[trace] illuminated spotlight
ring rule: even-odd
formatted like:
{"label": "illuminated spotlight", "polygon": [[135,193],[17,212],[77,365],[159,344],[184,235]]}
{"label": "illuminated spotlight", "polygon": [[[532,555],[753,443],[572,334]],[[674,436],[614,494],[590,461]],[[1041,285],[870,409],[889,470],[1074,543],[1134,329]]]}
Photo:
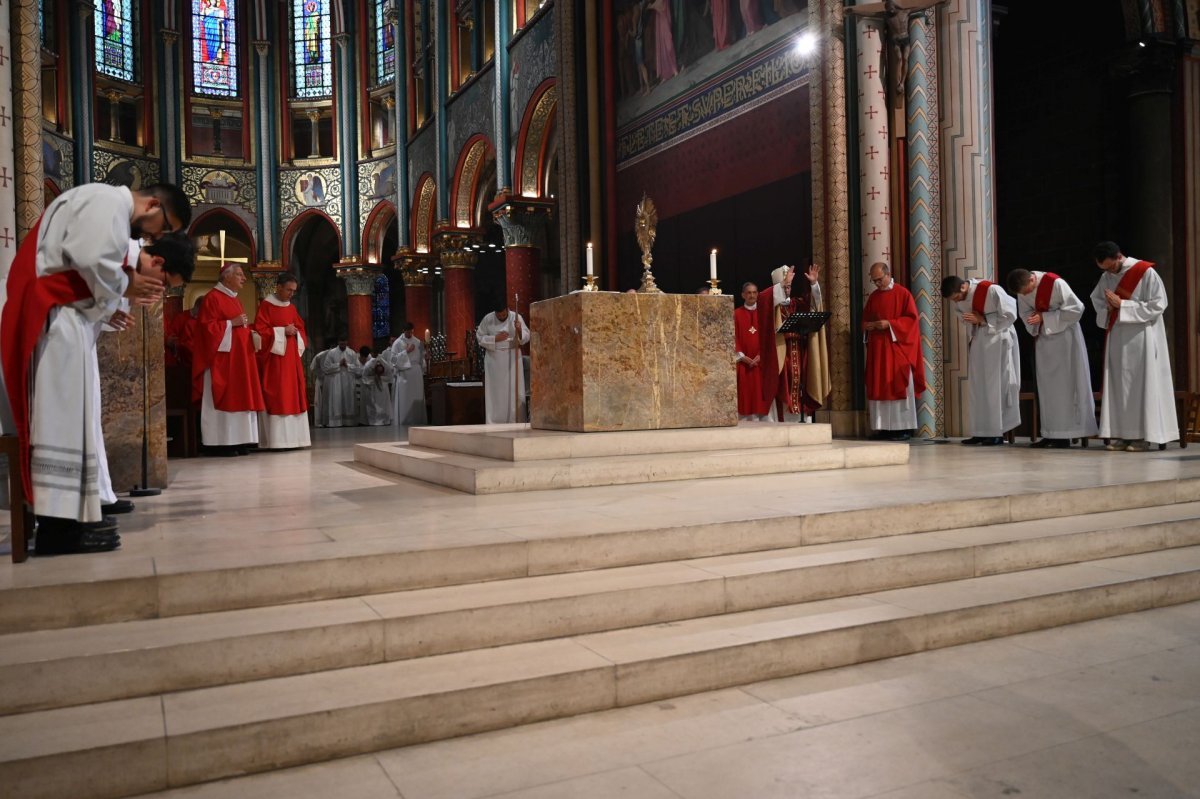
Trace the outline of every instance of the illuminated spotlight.
{"label": "illuminated spotlight", "polygon": [[816,51],[818,42],[817,37],[814,33],[806,32],[798,36],[795,46],[795,51],[797,55],[805,57],[811,55]]}

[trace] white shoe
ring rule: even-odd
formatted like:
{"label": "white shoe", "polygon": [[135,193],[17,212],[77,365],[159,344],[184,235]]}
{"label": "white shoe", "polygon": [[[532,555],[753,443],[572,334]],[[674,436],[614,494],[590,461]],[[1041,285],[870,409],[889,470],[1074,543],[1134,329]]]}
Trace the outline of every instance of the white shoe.
{"label": "white shoe", "polygon": [[1145,440],[1131,441],[1125,449],[1128,452],[1144,452],[1149,451],[1150,447],[1149,443]]}
{"label": "white shoe", "polygon": [[1106,450],[1111,451],[1125,451],[1132,442],[1120,439],[1112,440],[1106,447]]}

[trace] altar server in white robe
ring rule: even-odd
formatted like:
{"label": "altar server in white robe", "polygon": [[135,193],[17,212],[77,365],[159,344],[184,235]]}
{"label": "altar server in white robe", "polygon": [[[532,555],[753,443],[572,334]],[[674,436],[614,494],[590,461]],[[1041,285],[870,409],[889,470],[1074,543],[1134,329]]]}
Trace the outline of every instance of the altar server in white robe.
{"label": "altar server in white robe", "polygon": [[414,335],[414,325],[407,322],[404,334],[396,339],[391,348],[392,362],[396,369],[394,422],[399,425],[410,426],[426,424],[427,418],[424,391],[424,375],[423,371],[425,354],[424,343]]}
{"label": "altar server in white robe", "polygon": [[348,339],[341,338],[336,347],[327,351],[321,358],[320,371],[322,381],[321,402],[321,416],[325,426],[332,427],[357,426],[358,418],[355,399],[356,395],[356,385],[360,369],[359,356],[348,347]]}
{"label": "altar server in white robe", "polygon": [[1041,439],[1031,446],[1038,448],[1069,448],[1073,439],[1096,436],[1097,426],[1087,351],[1079,321],[1086,307],[1074,293],[1066,281],[1054,273],[1016,269],[1008,275],[1008,288],[1017,295],[1019,315],[1028,333],[1033,337]]}
{"label": "altar server in white robe", "polygon": [[1179,433],[1167,339],[1163,316],[1168,304],[1165,286],[1151,263],[1124,256],[1115,242],[1102,242],[1095,247],[1094,257],[1103,274],[1091,295],[1099,326],[1107,331],[1104,366],[1104,381],[1099,436],[1111,440],[1108,450],[1146,451],[1151,444],[1162,444],[1179,439]]}
{"label": "altar server in white robe", "polygon": [[364,423],[369,426],[382,426],[392,424],[392,401],[390,391],[390,384],[395,371],[390,362],[380,354],[369,357],[362,366],[359,378]]}
{"label": "altar server in white robe", "polygon": [[333,340],[325,340],[326,349],[317,353],[309,363],[308,369],[313,389],[313,426],[319,428],[327,426],[324,415],[325,405],[323,401],[323,378],[322,369],[325,355],[336,346]]}
{"label": "altar server in white robe", "polygon": [[63,193],[47,209],[18,252],[7,277],[2,347],[8,406],[3,414],[5,432],[17,434],[23,446],[19,464],[24,484],[38,517],[37,552],[41,554],[105,551],[120,545],[115,526],[102,518],[97,458],[100,442],[94,343],[97,323],[110,319],[124,296],[146,305],[162,297],[162,270],[155,276],[140,273],[139,264],[129,263],[129,238],[157,238],[190,222],[190,201],[174,186],[156,185],[137,191],[100,184],[90,184]]}
{"label": "altar server in white robe", "polygon": [[1003,444],[1003,435],[1019,425],[1020,362],[1016,331],[1017,305],[1014,299],[991,281],[973,279],[968,281],[958,276],[947,276],[941,284],[942,296],[954,302],[956,310],[966,327],[969,346],[967,431],[970,437],[961,442],[967,445],[993,446]]}
{"label": "altar server in white robe", "polygon": [[520,347],[529,342],[529,330],[523,319],[502,304],[498,309],[486,315],[477,328],[477,339],[485,351],[485,415],[487,424],[526,422],[524,371]]}

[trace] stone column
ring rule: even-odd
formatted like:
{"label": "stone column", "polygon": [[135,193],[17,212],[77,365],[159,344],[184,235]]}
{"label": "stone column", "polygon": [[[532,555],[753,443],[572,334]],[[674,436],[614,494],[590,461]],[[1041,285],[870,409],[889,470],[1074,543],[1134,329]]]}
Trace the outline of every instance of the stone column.
{"label": "stone column", "polygon": [[432,327],[432,274],[433,260],[427,255],[418,254],[410,248],[404,247],[397,252],[393,259],[395,266],[401,273],[404,282],[405,298],[405,310],[407,321],[414,325],[414,334],[423,339],[426,331],[430,331]]}
{"label": "stone column", "polygon": [[[892,258],[890,214],[891,183],[889,125],[890,108],[888,91],[885,87],[886,51],[883,26],[879,20],[869,19],[856,22],[856,52],[855,67],[858,90],[856,107],[858,131],[859,195],[861,263],[857,266],[862,277],[862,301],[874,288],[868,278],[870,264],[886,261],[896,271]],[[896,76],[886,75],[888,83],[894,82]]]}
{"label": "stone column", "polygon": [[275,292],[279,275],[283,274],[282,262],[275,260],[266,260],[257,262],[248,272],[254,281],[256,289],[256,299],[259,304]]}
{"label": "stone column", "polygon": [[846,92],[843,12],[841,0],[814,0],[809,5],[810,26],[818,35],[818,49],[814,56],[810,79],[813,218],[813,258],[821,265],[827,310],[833,314],[828,327],[828,335],[832,391],[821,416],[832,424],[835,435],[857,434],[862,426],[861,414],[855,412],[853,385],[858,378],[853,367],[852,351],[860,334],[852,329],[851,265],[849,261],[849,216],[848,197]]}
{"label": "stone column", "polygon": [[[16,223],[18,238],[23,238],[36,222],[42,212],[44,199],[41,133],[41,56],[37,0],[13,0],[11,5],[12,87],[12,115],[15,176]],[[0,13],[5,10],[0,4]]]}
{"label": "stone column", "polygon": [[[358,106],[356,101],[335,102],[335,108],[341,169],[343,225],[342,241],[344,254],[357,253],[360,249],[361,220],[359,216],[357,165],[358,151]],[[343,99],[356,97],[357,84],[354,39],[348,34],[340,34],[335,37],[338,47],[339,56],[335,62],[338,91]]]}
{"label": "stone column", "polygon": [[69,5],[74,5],[76,13],[67,14],[72,52],[80,56],[68,59],[69,75],[67,82],[71,92],[71,112],[75,158],[75,185],[81,185],[92,181],[93,167],[93,121],[94,117],[93,74],[94,63],[86,54],[92,53],[94,31],[93,26],[94,0],[75,0]]}
{"label": "stone column", "polygon": [[278,220],[278,181],[276,177],[277,149],[276,133],[278,122],[278,114],[274,113],[274,85],[269,41],[255,40],[253,44],[255,55],[253,108],[257,109],[255,128],[258,153],[256,170],[259,204],[258,225],[260,252],[265,259],[279,256],[279,244],[276,240]]}
{"label": "stone column", "polygon": [[915,17],[910,24],[910,51],[906,88],[906,157],[908,162],[906,195],[908,204],[910,288],[915,299],[920,319],[921,346],[927,391],[917,398],[918,435],[922,437],[944,436],[942,354],[944,301],[939,297],[942,274],[941,229],[941,178],[939,152],[938,60],[935,15]]}
{"label": "stone column", "polygon": [[475,251],[467,249],[467,245],[475,242],[480,238],[476,232],[451,228],[447,226],[435,233],[436,250],[439,256],[444,283],[445,323],[448,349],[456,353],[457,358],[465,356],[465,338],[467,333],[475,329],[475,315],[473,273],[478,257]]}
{"label": "stone column", "polygon": [[373,346],[372,316],[375,279],[381,271],[376,266],[366,264],[359,258],[351,256],[343,259],[335,266],[336,275],[345,281],[347,294],[347,312],[349,345],[356,350],[361,346]]}
{"label": "stone column", "polygon": [[[1183,235],[1188,251],[1200,258],[1200,58],[1192,57],[1183,60],[1180,105],[1185,111],[1183,137],[1184,147],[1181,157],[1182,180],[1184,188],[1184,200]],[[1178,383],[1179,387],[1195,392],[1200,391],[1200,269],[1186,268],[1188,306],[1181,317],[1187,320],[1186,336],[1188,355],[1187,361],[1189,382],[1185,385]]]}
{"label": "stone column", "polygon": [[[156,100],[160,103],[160,115],[162,122],[163,142],[174,143],[180,141],[181,133],[178,83],[181,79],[177,47],[179,39],[179,32],[171,27],[177,22],[173,19],[165,21],[167,26],[159,32],[163,43],[162,48],[163,62],[160,66],[162,83],[161,90]],[[180,149],[176,146],[169,145],[161,147],[160,160],[161,173],[165,182],[177,185],[180,183]]]}
{"label": "stone column", "polygon": [[[940,69],[942,190],[942,238],[944,271],[965,278],[996,279],[995,216],[994,208],[991,25],[991,0],[951,0],[939,20]],[[964,327],[952,314],[945,314],[943,324],[946,434],[961,435],[966,417],[967,345]]]}
{"label": "stone column", "polygon": [[545,224],[552,207],[549,203],[529,201],[514,197],[501,197],[492,208],[494,218],[503,231],[505,250],[505,284],[506,296],[510,302],[515,295],[518,299],[518,307],[514,309],[525,319],[529,320],[529,305],[539,299],[541,257],[545,239]]}

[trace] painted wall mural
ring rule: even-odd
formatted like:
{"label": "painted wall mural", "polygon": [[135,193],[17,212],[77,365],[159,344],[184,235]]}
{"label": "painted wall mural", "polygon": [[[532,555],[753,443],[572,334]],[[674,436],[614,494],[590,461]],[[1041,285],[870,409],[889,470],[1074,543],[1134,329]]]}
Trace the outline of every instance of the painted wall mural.
{"label": "painted wall mural", "polygon": [[215,169],[209,167],[183,166],[181,187],[195,205],[237,205],[253,216],[257,216],[257,194],[255,173],[251,170]]}
{"label": "painted wall mural", "polygon": [[280,226],[283,230],[301,213],[309,209],[318,209],[327,214],[341,228],[343,221],[341,197],[343,192],[340,169],[336,167],[315,168],[317,169],[280,170],[278,180],[281,188],[280,201]]}
{"label": "painted wall mural", "polygon": [[137,189],[160,181],[160,162],[139,158],[133,158],[97,148],[93,153],[93,180]]}
{"label": "painted wall mural", "polygon": [[397,172],[395,159],[387,158],[373,161],[359,162],[358,167],[359,195],[359,224],[364,224],[370,213],[380,201],[386,200],[395,203],[397,187]]}
{"label": "painted wall mural", "polygon": [[447,125],[448,152],[452,161],[456,161],[467,141],[474,135],[482,133],[492,140],[494,128],[493,104],[495,88],[495,69],[489,69],[448,106]]}
{"label": "painted wall mural", "polygon": [[55,183],[62,192],[74,186],[75,150],[74,141],[43,130],[43,154],[44,176]]}
{"label": "painted wall mural", "polygon": [[536,88],[548,78],[559,75],[555,39],[555,11],[552,7],[546,14],[515,43],[510,52],[511,75],[509,100],[510,123],[515,140],[524,111]]}
{"label": "painted wall mural", "polygon": [[418,179],[425,173],[434,173],[436,169],[436,131],[433,126],[429,126],[416,137],[409,145],[409,185],[415,194]]}

